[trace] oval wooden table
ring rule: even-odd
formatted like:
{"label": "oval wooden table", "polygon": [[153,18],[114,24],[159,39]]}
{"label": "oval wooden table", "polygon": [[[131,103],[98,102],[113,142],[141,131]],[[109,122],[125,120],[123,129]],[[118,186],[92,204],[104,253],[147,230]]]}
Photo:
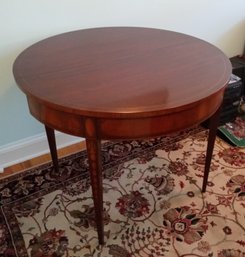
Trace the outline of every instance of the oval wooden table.
{"label": "oval wooden table", "polygon": [[163,135],[184,129],[208,120],[210,125],[204,177],[202,190],[205,192],[219,117],[219,108],[222,102],[224,90],[229,80],[231,72],[231,66],[229,60],[220,50],[208,43],[199,39],[184,34],[156,29],[128,27],[113,27],[81,30],[62,34],[41,41],[28,48],[18,56],[13,66],[14,77],[21,90],[26,94],[30,111],[33,116],[45,125],[55,170],[58,171],[58,164],[54,133],[54,129],[73,135],[86,138],[92,188],[99,241],[100,245],[104,243],[103,213],[103,199],[100,140],[105,139],[109,140],[120,139],[138,139]]}

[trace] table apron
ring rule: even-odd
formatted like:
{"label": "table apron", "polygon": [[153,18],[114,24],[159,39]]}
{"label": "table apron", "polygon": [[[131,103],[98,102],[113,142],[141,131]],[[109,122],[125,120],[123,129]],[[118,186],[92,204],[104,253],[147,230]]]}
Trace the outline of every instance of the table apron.
{"label": "table apron", "polygon": [[98,137],[104,139],[140,139],[161,136],[173,133],[199,124],[211,117],[216,111],[222,103],[222,97],[219,96],[215,99],[213,98],[202,103],[200,103],[196,106],[192,108],[183,110],[178,112],[168,114],[160,116],[136,119],[100,119],[98,126]]}
{"label": "table apron", "polygon": [[27,98],[30,111],[33,116],[42,123],[54,129],[71,135],[89,138],[94,137],[100,139],[138,139],[159,136],[168,134],[199,124],[213,115],[223,101],[223,93],[219,92],[194,105],[189,108],[184,108],[177,112],[172,112],[158,116],[138,118],[111,118],[89,117],[85,117],[79,114],[66,112],[54,109],[37,101],[31,97]]}

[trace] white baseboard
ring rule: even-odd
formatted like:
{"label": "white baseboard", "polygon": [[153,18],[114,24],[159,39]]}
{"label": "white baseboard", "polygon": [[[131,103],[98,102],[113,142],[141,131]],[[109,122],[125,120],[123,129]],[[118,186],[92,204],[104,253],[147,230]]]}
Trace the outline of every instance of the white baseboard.
{"label": "white baseboard", "polygon": [[[47,141],[46,134],[42,133],[37,135],[20,140],[16,141],[16,142],[1,146],[0,149],[0,172],[3,172],[4,168],[24,161],[40,156],[44,154],[49,153],[49,149]],[[55,132],[56,138],[57,149],[58,149],[80,142],[85,139],[72,136],[59,132]]]}

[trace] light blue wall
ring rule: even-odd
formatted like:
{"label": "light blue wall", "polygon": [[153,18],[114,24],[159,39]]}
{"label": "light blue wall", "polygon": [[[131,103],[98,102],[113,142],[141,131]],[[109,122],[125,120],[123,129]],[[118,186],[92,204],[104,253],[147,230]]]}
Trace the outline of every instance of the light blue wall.
{"label": "light blue wall", "polygon": [[189,0],[0,0],[0,146],[44,132],[42,126],[30,116],[24,96],[18,89],[13,79],[12,72],[12,65],[17,55],[25,48],[31,44],[39,40],[52,35],[67,31],[91,27],[110,26],[137,26],[152,27],[173,30],[193,35],[208,41],[214,44],[223,50],[229,57],[243,52],[245,38],[245,0]]}

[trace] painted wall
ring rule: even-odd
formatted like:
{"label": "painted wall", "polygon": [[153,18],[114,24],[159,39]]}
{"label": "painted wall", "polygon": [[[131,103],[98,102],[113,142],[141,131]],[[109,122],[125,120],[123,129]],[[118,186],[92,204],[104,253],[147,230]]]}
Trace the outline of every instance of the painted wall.
{"label": "painted wall", "polygon": [[46,37],[66,31],[92,27],[111,26],[135,26],[152,27],[173,30],[189,34],[203,39],[212,43],[221,49],[230,57],[243,52],[245,41],[245,0],[239,0],[125,0],[20,0],[0,0],[0,146],[44,132],[42,126],[33,118],[29,114],[24,94],[18,89],[12,75],[12,65],[17,55],[25,48],[31,44]]}

